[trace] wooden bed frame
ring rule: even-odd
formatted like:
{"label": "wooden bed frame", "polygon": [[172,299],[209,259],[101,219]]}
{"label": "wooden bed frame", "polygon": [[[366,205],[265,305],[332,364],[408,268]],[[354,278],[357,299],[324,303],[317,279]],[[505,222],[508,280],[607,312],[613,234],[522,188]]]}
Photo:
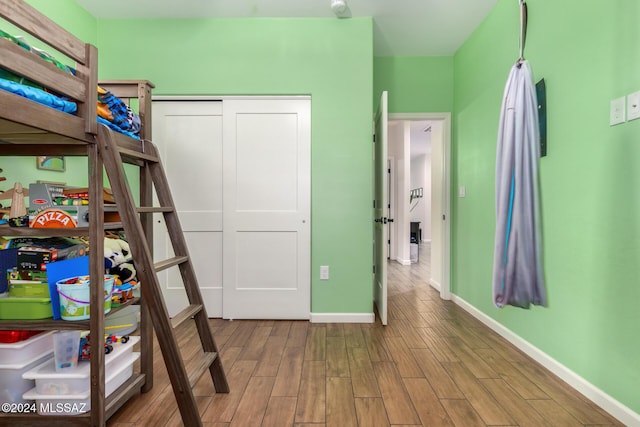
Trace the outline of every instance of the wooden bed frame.
{"label": "wooden bed frame", "polygon": [[0,139],[10,142],[44,143],[51,142],[56,143],[81,144],[93,141],[93,137],[97,132],[96,110],[97,94],[97,49],[93,46],[83,42],[21,0],[1,0],[0,5],[0,16],[52,48],[65,55],[76,62],[77,76],[72,75],[43,60],[37,55],[22,48],[9,40],[0,39],[0,66],[22,76],[78,103],[78,113],[74,115],[67,114],[7,92],[0,90]]}
{"label": "wooden bed frame", "polygon": [[[95,218],[90,227],[60,230],[53,229],[5,228],[0,235],[23,236],[89,236],[90,272],[93,277],[101,277],[104,271],[103,240],[105,225],[102,220],[104,212],[102,196],[103,167],[96,141],[98,130],[96,105],[97,99],[97,48],[83,42],[21,0],[0,0],[0,17],[47,45],[52,53],[59,52],[76,62],[77,75],[72,75],[63,71],[10,41],[0,38],[0,67],[22,76],[76,102],[79,107],[76,115],[68,114],[0,89],[0,155],[17,156],[61,155],[87,157],[90,194],[89,218]],[[142,352],[139,372],[106,400],[104,394],[104,353],[97,352],[91,356],[91,412],[80,416],[40,416],[36,414],[0,414],[0,425],[45,425],[49,426],[106,425],[106,420],[131,397],[151,389],[153,382],[153,333],[148,310],[142,299],[136,299],[142,306],[140,330]],[[145,140],[151,140],[151,83],[143,80],[105,81],[99,84],[128,103],[131,99],[137,99],[141,125],[140,141],[112,131],[113,137],[124,153],[123,160],[127,161],[127,151],[145,154]],[[48,320],[36,321],[20,321],[0,320],[0,329],[54,330],[59,329],[90,329],[92,336],[100,336],[104,331],[104,316],[96,315],[87,321],[73,322]],[[140,203],[150,203],[152,190],[148,171],[140,167]],[[97,291],[91,291],[91,306],[100,307],[102,303],[102,292],[96,287]],[[152,222],[150,214],[143,222],[143,227],[150,233]],[[141,165],[131,156],[130,163]],[[148,144],[148,150],[155,150],[152,144]]]}

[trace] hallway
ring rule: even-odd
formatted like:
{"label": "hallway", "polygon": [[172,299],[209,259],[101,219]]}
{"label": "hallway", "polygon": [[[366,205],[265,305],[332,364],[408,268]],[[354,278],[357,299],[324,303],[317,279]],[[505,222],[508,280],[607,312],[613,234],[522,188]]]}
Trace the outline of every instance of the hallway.
{"label": "hallway", "polygon": [[[429,262],[428,247],[421,247],[419,263],[407,266],[389,262],[389,325],[384,327],[379,324],[314,324],[304,321],[237,321],[211,320],[231,389],[231,393],[215,395],[210,378],[206,375],[200,380],[195,389],[204,427],[331,426],[339,427],[362,426],[533,426],[621,426],[614,419],[454,304],[440,299],[438,293],[428,285]],[[156,340],[154,387],[150,392],[133,399],[110,419],[110,427],[181,426],[180,417]],[[185,330],[178,338],[186,358],[197,359],[194,330]]]}

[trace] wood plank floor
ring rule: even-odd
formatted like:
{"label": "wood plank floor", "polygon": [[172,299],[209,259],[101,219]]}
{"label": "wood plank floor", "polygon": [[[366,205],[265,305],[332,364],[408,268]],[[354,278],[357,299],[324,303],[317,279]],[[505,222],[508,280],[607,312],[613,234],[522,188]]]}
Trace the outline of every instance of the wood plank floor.
{"label": "wood plank floor", "polygon": [[[453,303],[440,300],[438,293],[429,286],[429,247],[423,244],[418,265],[402,266],[394,262],[389,263],[389,325],[384,327],[379,324],[314,324],[304,321],[229,321],[210,319],[231,389],[229,394],[215,394],[210,377],[205,374],[194,388],[204,426],[210,427],[293,426],[299,427],[404,426],[622,426],[617,421]],[[155,365],[154,386],[152,390],[131,400],[108,421],[109,427],[178,426],[182,424],[162,358],[156,341],[154,349]],[[199,346],[194,329],[185,328],[179,335],[184,357],[197,359]]]}

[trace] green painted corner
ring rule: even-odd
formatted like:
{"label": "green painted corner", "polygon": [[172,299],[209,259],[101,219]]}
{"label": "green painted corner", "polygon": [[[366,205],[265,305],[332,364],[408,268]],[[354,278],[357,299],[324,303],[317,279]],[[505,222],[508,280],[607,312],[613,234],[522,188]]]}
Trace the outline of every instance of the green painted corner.
{"label": "green painted corner", "polygon": [[398,113],[451,112],[453,108],[453,56],[446,57],[374,57],[374,103],[376,107],[381,93],[386,90],[389,94],[388,102],[389,112]]}

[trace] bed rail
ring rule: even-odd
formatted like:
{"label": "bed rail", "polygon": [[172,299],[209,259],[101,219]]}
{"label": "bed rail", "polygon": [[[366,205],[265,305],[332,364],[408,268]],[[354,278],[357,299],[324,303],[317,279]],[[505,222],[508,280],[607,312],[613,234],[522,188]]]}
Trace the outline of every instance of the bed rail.
{"label": "bed rail", "polygon": [[[83,42],[29,5],[22,0],[0,0],[0,17],[44,43],[53,50],[60,52],[75,61],[76,76],[70,74],[43,60],[36,54],[25,49],[6,39],[0,39],[0,67],[19,75],[44,87],[57,94],[65,96],[77,102],[78,106],[77,116],[84,120],[84,133],[97,134],[96,111],[97,91],[97,49],[92,45]],[[45,131],[49,130],[45,121],[37,127]]]}

